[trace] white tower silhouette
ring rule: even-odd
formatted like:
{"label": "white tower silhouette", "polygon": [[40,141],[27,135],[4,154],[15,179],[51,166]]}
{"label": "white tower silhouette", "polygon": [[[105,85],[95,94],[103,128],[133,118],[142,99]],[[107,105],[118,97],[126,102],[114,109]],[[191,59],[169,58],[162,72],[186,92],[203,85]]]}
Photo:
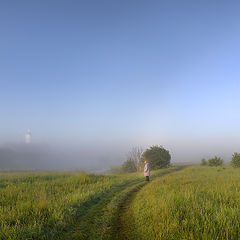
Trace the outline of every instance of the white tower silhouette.
{"label": "white tower silhouette", "polygon": [[31,130],[29,129],[27,129],[25,136],[25,140],[26,144],[27,144],[31,143]]}

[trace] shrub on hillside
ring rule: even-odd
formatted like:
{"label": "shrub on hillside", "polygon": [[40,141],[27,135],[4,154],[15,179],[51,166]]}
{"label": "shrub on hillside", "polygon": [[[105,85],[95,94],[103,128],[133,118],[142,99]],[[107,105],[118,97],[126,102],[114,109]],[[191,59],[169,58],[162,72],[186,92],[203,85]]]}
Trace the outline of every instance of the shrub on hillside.
{"label": "shrub on hillside", "polygon": [[211,166],[222,166],[224,161],[223,160],[222,158],[218,157],[215,156],[215,157],[208,160],[208,165]]}
{"label": "shrub on hillside", "polygon": [[240,153],[235,152],[232,157],[231,165],[234,167],[240,167]]}
{"label": "shrub on hillside", "polygon": [[206,166],[208,164],[205,158],[204,158],[201,160],[201,164],[202,166]]}
{"label": "shrub on hillside", "polygon": [[151,169],[156,169],[169,167],[170,165],[171,156],[168,150],[167,150],[161,146],[160,146],[154,145],[156,146],[152,146],[143,153],[142,159],[142,163],[146,160],[150,163]]}
{"label": "shrub on hillside", "polygon": [[137,170],[137,166],[135,161],[131,159],[126,160],[123,164],[122,167],[123,172],[129,173],[134,172],[138,171]]}

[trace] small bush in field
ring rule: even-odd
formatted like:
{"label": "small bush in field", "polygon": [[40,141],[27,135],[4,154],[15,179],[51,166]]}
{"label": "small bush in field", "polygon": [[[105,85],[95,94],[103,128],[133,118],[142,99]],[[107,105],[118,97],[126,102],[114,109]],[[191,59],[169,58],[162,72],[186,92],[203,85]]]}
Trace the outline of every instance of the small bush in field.
{"label": "small bush in field", "polygon": [[206,166],[208,164],[205,158],[204,158],[201,160],[201,164],[202,166]]}
{"label": "small bush in field", "polygon": [[136,162],[131,159],[128,159],[127,162],[126,160],[122,166],[123,173],[124,172],[128,173],[133,172],[137,172],[137,166]]}
{"label": "small bush in field", "polygon": [[240,153],[235,152],[232,157],[231,165],[234,167],[240,167]]}
{"label": "small bush in field", "polygon": [[222,158],[218,157],[215,156],[215,157],[208,160],[208,165],[211,166],[222,166],[224,161],[223,160]]}

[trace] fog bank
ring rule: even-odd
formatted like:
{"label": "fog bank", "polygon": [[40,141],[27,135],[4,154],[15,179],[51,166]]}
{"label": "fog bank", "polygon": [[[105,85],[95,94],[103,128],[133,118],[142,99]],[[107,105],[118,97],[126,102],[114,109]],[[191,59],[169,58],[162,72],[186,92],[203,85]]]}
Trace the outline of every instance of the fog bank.
{"label": "fog bank", "polygon": [[79,169],[87,171],[103,171],[107,170],[112,167],[121,164],[125,159],[125,151],[122,149],[117,149],[113,148],[106,150],[101,147],[91,146],[66,146],[60,145],[56,146],[44,144],[34,144],[14,143],[9,144],[4,144],[0,146],[0,169],[28,170],[74,170]]}

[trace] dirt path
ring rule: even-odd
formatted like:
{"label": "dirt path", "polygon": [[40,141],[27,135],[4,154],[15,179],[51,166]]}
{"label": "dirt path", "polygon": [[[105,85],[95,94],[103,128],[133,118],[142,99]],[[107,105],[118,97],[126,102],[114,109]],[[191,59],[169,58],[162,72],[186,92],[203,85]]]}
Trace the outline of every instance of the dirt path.
{"label": "dirt path", "polygon": [[62,240],[78,240],[97,239],[101,240],[110,239],[102,236],[103,229],[105,224],[100,221],[104,220],[104,214],[107,213],[106,208],[110,202],[124,190],[135,186],[135,185],[139,184],[139,180],[135,180],[128,182],[115,186],[108,192],[104,194],[95,201],[87,206],[81,214],[78,214],[78,216],[67,231],[58,238],[55,239]]}
{"label": "dirt path", "polygon": [[131,213],[132,209],[131,208],[131,204],[134,199],[138,193],[141,189],[149,184],[156,179],[165,175],[172,173],[172,172],[181,170],[187,166],[181,166],[172,171],[163,173],[159,176],[156,176],[151,179],[150,182],[144,182],[140,184],[135,187],[130,191],[128,193],[121,205],[120,203],[118,214],[118,222],[116,227],[115,228],[115,233],[116,233],[113,239],[118,240],[136,240],[141,239],[141,236],[137,236],[137,234],[136,230],[134,226],[134,219],[132,214]]}
{"label": "dirt path", "polygon": [[147,182],[145,183],[140,185],[135,188],[130,192],[129,193],[125,201],[119,206],[118,225],[116,231],[116,240],[132,240],[129,236],[132,231],[134,231],[133,222],[134,219],[132,219],[130,214],[129,213],[129,208],[131,203],[134,199],[138,192],[147,184]]}
{"label": "dirt path", "polygon": [[[175,171],[180,170],[180,168],[175,169],[169,169],[169,171],[158,174],[151,177],[150,183],[147,182],[142,179],[137,179],[115,186],[108,191],[97,198],[92,200],[84,206],[76,207],[77,212],[76,216],[71,223],[62,234],[51,239],[58,240],[96,240],[94,239],[103,240],[112,240],[116,239],[125,240],[129,239],[129,232],[135,234],[133,221],[133,217],[128,211],[135,196],[143,187],[151,183],[152,180]],[[130,240],[141,239],[136,236]]]}

